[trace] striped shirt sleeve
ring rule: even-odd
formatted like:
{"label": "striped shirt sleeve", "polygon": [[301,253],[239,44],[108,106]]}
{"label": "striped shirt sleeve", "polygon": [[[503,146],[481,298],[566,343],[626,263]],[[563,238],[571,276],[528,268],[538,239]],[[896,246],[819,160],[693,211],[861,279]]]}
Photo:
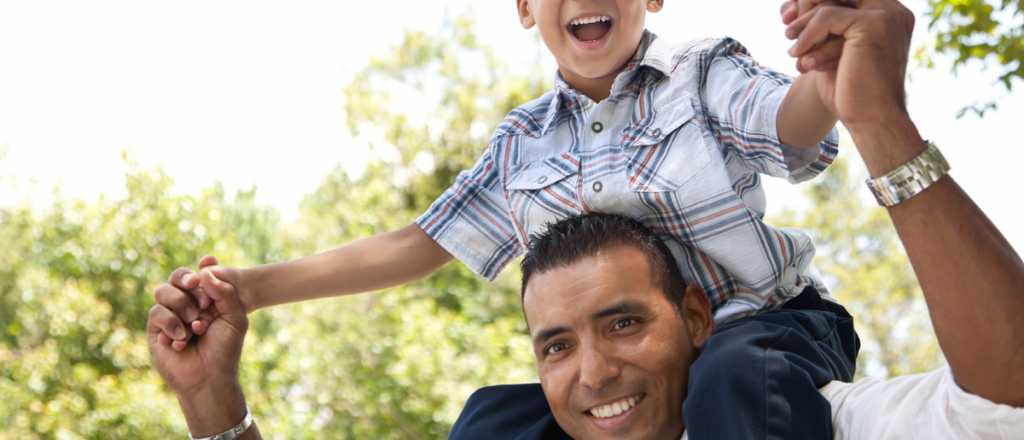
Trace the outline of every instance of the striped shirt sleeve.
{"label": "striped shirt sleeve", "polygon": [[726,154],[738,159],[752,171],[777,177],[785,178],[794,183],[801,182],[813,178],[833,162],[838,152],[838,134],[834,128],[815,148],[796,147],[783,144],[778,135],[777,118],[780,107],[792,84],[790,77],[759,65],[741,44],[732,39],[725,39],[712,52],[703,87],[705,109],[710,124]]}
{"label": "striped shirt sleeve", "polygon": [[474,272],[492,281],[510,260],[522,253],[522,249],[509,216],[498,167],[489,148],[473,167],[460,173],[454,183],[416,220],[416,224],[430,237]]}

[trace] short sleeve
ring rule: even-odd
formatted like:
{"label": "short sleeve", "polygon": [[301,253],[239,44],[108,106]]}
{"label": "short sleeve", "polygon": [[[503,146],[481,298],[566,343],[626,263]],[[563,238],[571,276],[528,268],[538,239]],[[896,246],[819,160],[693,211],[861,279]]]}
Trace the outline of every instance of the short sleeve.
{"label": "short sleeve", "polygon": [[514,227],[510,219],[497,165],[489,148],[473,167],[460,173],[454,183],[416,220],[416,224],[432,239],[476,273],[488,279],[494,279],[507,263],[522,252],[522,248],[514,232]]}
{"label": "short sleeve", "polygon": [[971,439],[998,440],[1020,439],[1024,429],[1024,409],[999,404],[966,392],[957,385],[949,368],[946,367],[927,373],[884,380],[866,379],[851,383],[832,382],[820,390],[832,406],[835,440],[873,438]]}
{"label": "short sleeve", "polygon": [[726,155],[732,155],[752,171],[786,179],[794,183],[809,180],[826,169],[834,160],[838,152],[838,134],[834,128],[816,148],[796,147],[783,144],[778,135],[777,118],[780,107],[792,84],[790,77],[759,65],[741,44],[731,39],[725,39],[710,51],[701,86],[702,98],[710,125]]}

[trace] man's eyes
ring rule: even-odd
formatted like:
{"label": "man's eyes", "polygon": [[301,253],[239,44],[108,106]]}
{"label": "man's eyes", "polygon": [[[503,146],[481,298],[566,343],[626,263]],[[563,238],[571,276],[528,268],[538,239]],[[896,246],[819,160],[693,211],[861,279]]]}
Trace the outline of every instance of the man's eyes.
{"label": "man's eyes", "polygon": [[551,355],[556,354],[567,349],[568,348],[568,344],[561,342],[557,342],[559,343],[554,343],[547,346],[544,350],[545,355]]}
{"label": "man's eyes", "polygon": [[612,330],[621,330],[639,323],[639,321],[635,318],[622,318],[614,321],[613,323]]}
{"label": "man's eyes", "polygon": [[[641,319],[636,317],[626,317],[615,319],[612,323],[611,331],[614,332],[624,331],[643,322]],[[550,356],[557,355],[571,348],[570,344],[566,342],[554,342],[545,346],[542,351],[545,357]]]}

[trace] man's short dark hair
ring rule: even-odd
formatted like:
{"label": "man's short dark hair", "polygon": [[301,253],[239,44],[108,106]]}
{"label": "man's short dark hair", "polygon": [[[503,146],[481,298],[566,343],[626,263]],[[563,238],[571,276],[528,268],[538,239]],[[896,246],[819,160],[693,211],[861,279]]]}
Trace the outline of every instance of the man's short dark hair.
{"label": "man's short dark hair", "polygon": [[651,269],[652,281],[660,283],[664,294],[673,306],[679,311],[686,285],[680,273],[675,259],[666,245],[653,231],[634,219],[617,215],[597,213],[589,213],[562,220],[549,226],[545,232],[531,236],[529,248],[521,266],[522,270],[521,296],[525,294],[527,284],[533,275],[570,265],[586,257],[595,256],[598,252],[617,246],[631,246],[643,252]]}

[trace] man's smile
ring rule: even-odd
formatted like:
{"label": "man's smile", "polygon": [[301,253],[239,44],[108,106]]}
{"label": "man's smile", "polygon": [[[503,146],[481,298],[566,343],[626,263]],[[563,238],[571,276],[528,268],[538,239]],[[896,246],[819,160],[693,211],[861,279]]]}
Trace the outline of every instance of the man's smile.
{"label": "man's smile", "polygon": [[634,410],[638,404],[642,402],[646,396],[645,392],[619,399],[593,407],[584,412],[587,417],[602,429],[611,429],[619,427],[625,424],[630,416],[635,412]]}

